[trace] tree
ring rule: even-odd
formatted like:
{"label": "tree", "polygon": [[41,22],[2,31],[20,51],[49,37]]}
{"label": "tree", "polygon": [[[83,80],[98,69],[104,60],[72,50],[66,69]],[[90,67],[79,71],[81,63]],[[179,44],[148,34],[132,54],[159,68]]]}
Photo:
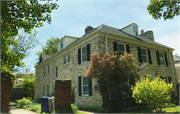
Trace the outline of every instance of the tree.
{"label": "tree", "polygon": [[18,31],[19,29],[23,29],[25,33],[26,33],[30,34],[33,29],[38,27],[42,27],[43,26],[43,22],[47,21],[50,25],[51,20],[51,16],[50,15],[52,10],[59,8],[57,7],[59,6],[55,3],[51,3],[39,4],[38,1],[30,1],[24,0],[26,1],[1,1],[1,46],[1,58],[2,64],[7,65],[11,64],[12,66],[10,67],[17,66],[21,66],[25,65],[19,60],[22,60],[25,55],[23,53],[19,53],[20,55],[14,53],[10,53],[10,45],[13,44],[17,46],[18,44],[19,43],[11,39],[18,35]]}
{"label": "tree", "polygon": [[33,33],[29,35],[23,32],[22,34],[18,34],[15,38],[15,36],[6,40],[8,42],[9,52],[7,53],[2,54],[2,64],[3,64],[7,65],[10,69],[11,70],[15,70],[15,66],[25,66],[25,65],[21,60],[25,58],[26,56],[30,54],[32,48],[33,49],[38,43],[39,45],[39,42],[37,38],[36,37],[37,31],[33,31],[35,32],[31,32]]}
{"label": "tree", "polygon": [[28,96],[28,95],[32,96],[34,92],[35,86],[35,79],[31,78],[32,79],[27,78],[23,78],[25,79],[21,82],[22,90],[23,90],[23,94]]}
{"label": "tree", "polygon": [[38,51],[37,53],[38,57],[36,61],[37,61],[36,64],[37,65],[39,61],[39,59],[41,55],[42,54],[46,54],[51,55],[56,53],[57,51],[57,46],[58,44],[57,43],[60,39],[58,37],[54,38],[56,37],[52,37],[46,41],[46,45],[42,46],[42,51]]}
{"label": "tree", "polygon": [[103,100],[103,107],[108,109],[112,112],[120,112],[120,111],[124,106],[123,101],[125,104],[125,101],[127,106],[129,104],[128,99],[131,99],[131,96],[130,83],[132,86],[134,83],[134,79],[138,79],[139,78],[139,74],[137,71],[137,64],[136,66],[133,62],[134,58],[132,55],[132,54],[125,53],[119,57],[116,55],[105,54],[101,54],[95,53],[96,54],[91,54],[91,63],[89,67],[87,73],[86,71],[85,76],[90,78],[91,79],[95,78],[96,79],[98,84],[96,85],[95,89],[100,91],[101,96],[102,94]]}
{"label": "tree", "polygon": [[147,9],[150,15],[155,19],[159,19],[163,18],[164,20],[169,19],[173,19],[174,16],[178,16],[180,12],[180,1],[178,0],[168,0],[170,1],[164,0],[150,0],[150,4],[148,5]]}
{"label": "tree", "polygon": [[150,76],[147,76],[147,78],[143,80],[144,79],[142,79],[136,83],[136,86],[131,88],[133,90],[132,97],[135,98],[137,103],[140,104],[146,104],[151,108],[156,110],[156,112],[161,112],[162,108],[164,107],[165,103],[169,103],[171,99],[171,97],[173,90],[173,85],[171,81],[171,84],[167,84],[165,81],[165,80],[160,79],[159,76],[155,79],[153,80],[152,81]]}

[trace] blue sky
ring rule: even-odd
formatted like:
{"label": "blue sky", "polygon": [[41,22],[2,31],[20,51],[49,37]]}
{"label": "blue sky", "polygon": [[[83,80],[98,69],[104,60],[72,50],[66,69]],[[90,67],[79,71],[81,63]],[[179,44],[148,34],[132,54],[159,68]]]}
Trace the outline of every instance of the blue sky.
{"label": "blue sky", "polygon": [[[29,67],[31,72],[35,71],[34,65],[37,57],[36,52],[42,50],[41,46],[46,44],[47,40],[52,37],[57,37],[61,38],[66,35],[77,37],[81,37],[84,33],[84,29],[89,25],[93,27],[96,27],[103,24],[117,28],[122,28],[132,23],[136,23],[139,27],[139,33],[142,28],[144,31],[153,30],[154,34],[155,41],[175,49],[173,53],[180,55],[180,24],[179,19],[180,21],[179,15],[173,19],[164,21],[164,19],[156,20],[151,17],[146,9],[148,5],[150,0],[73,0],[62,0],[58,1],[53,1],[59,5],[59,7],[57,10],[53,10],[51,14],[52,19],[51,24],[44,23],[45,27],[37,28],[38,33],[36,37],[38,38],[41,45],[39,45],[33,49],[30,55],[26,57],[23,61],[27,66],[18,70],[22,71]],[[44,3],[43,1],[39,3]]]}

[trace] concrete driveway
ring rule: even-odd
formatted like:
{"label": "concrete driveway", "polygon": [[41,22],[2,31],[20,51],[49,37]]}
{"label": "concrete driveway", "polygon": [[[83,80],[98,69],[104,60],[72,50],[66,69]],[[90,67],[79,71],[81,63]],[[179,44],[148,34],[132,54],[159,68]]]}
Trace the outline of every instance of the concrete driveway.
{"label": "concrete driveway", "polygon": [[40,114],[35,112],[34,112],[26,110],[27,109],[23,109],[15,107],[10,107],[10,112],[13,114]]}

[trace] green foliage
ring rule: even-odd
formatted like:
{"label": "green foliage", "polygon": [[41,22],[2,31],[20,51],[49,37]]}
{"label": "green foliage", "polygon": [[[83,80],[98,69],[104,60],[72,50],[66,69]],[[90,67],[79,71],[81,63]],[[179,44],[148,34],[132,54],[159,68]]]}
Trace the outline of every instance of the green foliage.
{"label": "green foliage", "polygon": [[6,81],[10,82],[10,89],[12,90],[14,83],[15,85],[15,80],[16,78],[12,71],[10,71],[10,69],[4,65],[1,65],[1,82]]}
{"label": "green foliage", "polygon": [[169,19],[173,19],[174,16],[178,16],[179,14],[180,5],[178,4],[180,4],[179,0],[169,0],[171,1],[163,0],[150,0],[150,4],[148,5],[147,9],[150,15],[155,19],[159,19],[163,18],[164,20]]}
{"label": "green foliage", "polygon": [[67,108],[63,108],[59,109],[53,111],[52,114],[57,113],[76,113],[78,108],[75,104],[71,104],[71,107]]}
{"label": "green foliage", "polygon": [[132,55],[132,54],[125,53],[119,57],[117,55],[103,54],[102,55],[100,54],[94,53],[96,54],[91,54],[91,63],[88,70],[85,74],[85,76],[91,78],[91,79],[94,78],[96,79],[98,83],[95,87],[96,90],[99,90],[103,98],[103,108],[106,108],[110,110],[110,112],[120,112],[120,110],[124,107],[124,103],[128,104],[127,103],[128,100],[131,99],[131,94],[130,85],[134,85],[134,79],[139,79],[139,74],[137,71],[137,65],[134,64],[133,61],[135,59]]}
{"label": "green foliage", "polygon": [[71,103],[74,104],[75,102],[75,98],[74,87],[71,91]]}
{"label": "green foliage", "polygon": [[31,105],[32,103],[30,99],[25,98],[15,101],[17,102],[17,106],[20,107],[25,107],[27,105]]}
{"label": "green foliage", "polygon": [[[122,112],[121,113],[136,112],[144,110],[149,110],[150,108],[149,107],[145,105],[146,106],[142,105],[138,105],[140,106],[135,106],[122,109]],[[152,110],[151,112],[153,112]]]}
{"label": "green foliage", "polygon": [[148,75],[146,79],[142,79],[136,83],[136,86],[131,88],[133,90],[132,97],[135,98],[137,103],[140,104],[146,104],[153,109],[157,110],[155,111],[157,112],[161,112],[162,108],[164,107],[165,103],[169,103],[171,99],[171,97],[173,90],[173,86],[171,82],[171,84],[167,84],[165,81],[165,80],[160,79],[159,76],[156,79],[152,80],[151,81],[151,76]]}
{"label": "green foliage", "polygon": [[98,106],[92,106],[80,107],[79,105],[78,109],[83,110],[95,112],[103,113],[107,113],[110,112],[106,109]]}
{"label": "green foliage", "polygon": [[60,39],[58,37],[54,38],[56,37],[52,37],[46,41],[46,45],[42,46],[42,51],[38,51],[37,53],[38,57],[36,61],[37,61],[36,66],[38,64],[40,57],[41,54],[44,54],[51,55],[57,52],[57,45],[58,47],[57,43]]}
{"label": "green foliage", "polygon": [[[25,57],[25,53],[23,53],[23,50],[26,48],[20,49],[22,48],[18,48],[16,52],[10,52],[12,48],[10,47],[12,46],[16,47],[21,44],[17,41],[24,39],[23,37],[19,36],[18,40],[14,40],[15,38],[18,34],[18,30],[23,29],[25,33],[26,33],[30,34],[33,29],[44,26],[42,25],[44,24],[42,23],[47,21],[49,24],[51,21],[51,17],[50,15],[52,11],[53,10],[58,8],[57,4],[53,3],[39,4],[38,1],[29,1],[26,0],[22,1],[1,1],[1,48],[1,54],[2,52],[1,59],[1,64],[6,65],[11,68],[14,68],[15,64],[17,66],[24,66],[24,64],[21,60]],[[31,42],[24,42],[22,43],[25,47],[29,45],[30,45],[30,47],[34,47],[32,46],[31,46]],[[24,45],[27,44],[29,44],[28,45]],[[30,41],[32,40],[27,40]]]}
{"label": "green foliage", "polygon": [[21,107],[19,108],[24,108],[35,112],[40,113],[41,111],[41,104],[36,103],[32,103],[31,100],[31,98],[24,98],[16,101],[16,106]]}
{"label": "green foliage", "polygon": [[34,91],[35,87],[35,79],[24,78],[24,81],[21,82],[23,94],[30,95],[32,95]]}

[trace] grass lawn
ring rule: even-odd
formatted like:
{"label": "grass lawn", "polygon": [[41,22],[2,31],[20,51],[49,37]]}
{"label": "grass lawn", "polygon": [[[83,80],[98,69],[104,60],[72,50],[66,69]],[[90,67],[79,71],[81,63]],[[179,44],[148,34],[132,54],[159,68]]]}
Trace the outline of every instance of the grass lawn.
{"label": "grass lawn", "polygon": [[85,112],[79,111],[77,111],[76,114],[90,114]]}
{"label": "grass lawn", "polygon": [[163,108],[162,111],[164,111],[168,113],[179,113],[180,111],[180,106],[176,106],[176,107],[167,108]]}

